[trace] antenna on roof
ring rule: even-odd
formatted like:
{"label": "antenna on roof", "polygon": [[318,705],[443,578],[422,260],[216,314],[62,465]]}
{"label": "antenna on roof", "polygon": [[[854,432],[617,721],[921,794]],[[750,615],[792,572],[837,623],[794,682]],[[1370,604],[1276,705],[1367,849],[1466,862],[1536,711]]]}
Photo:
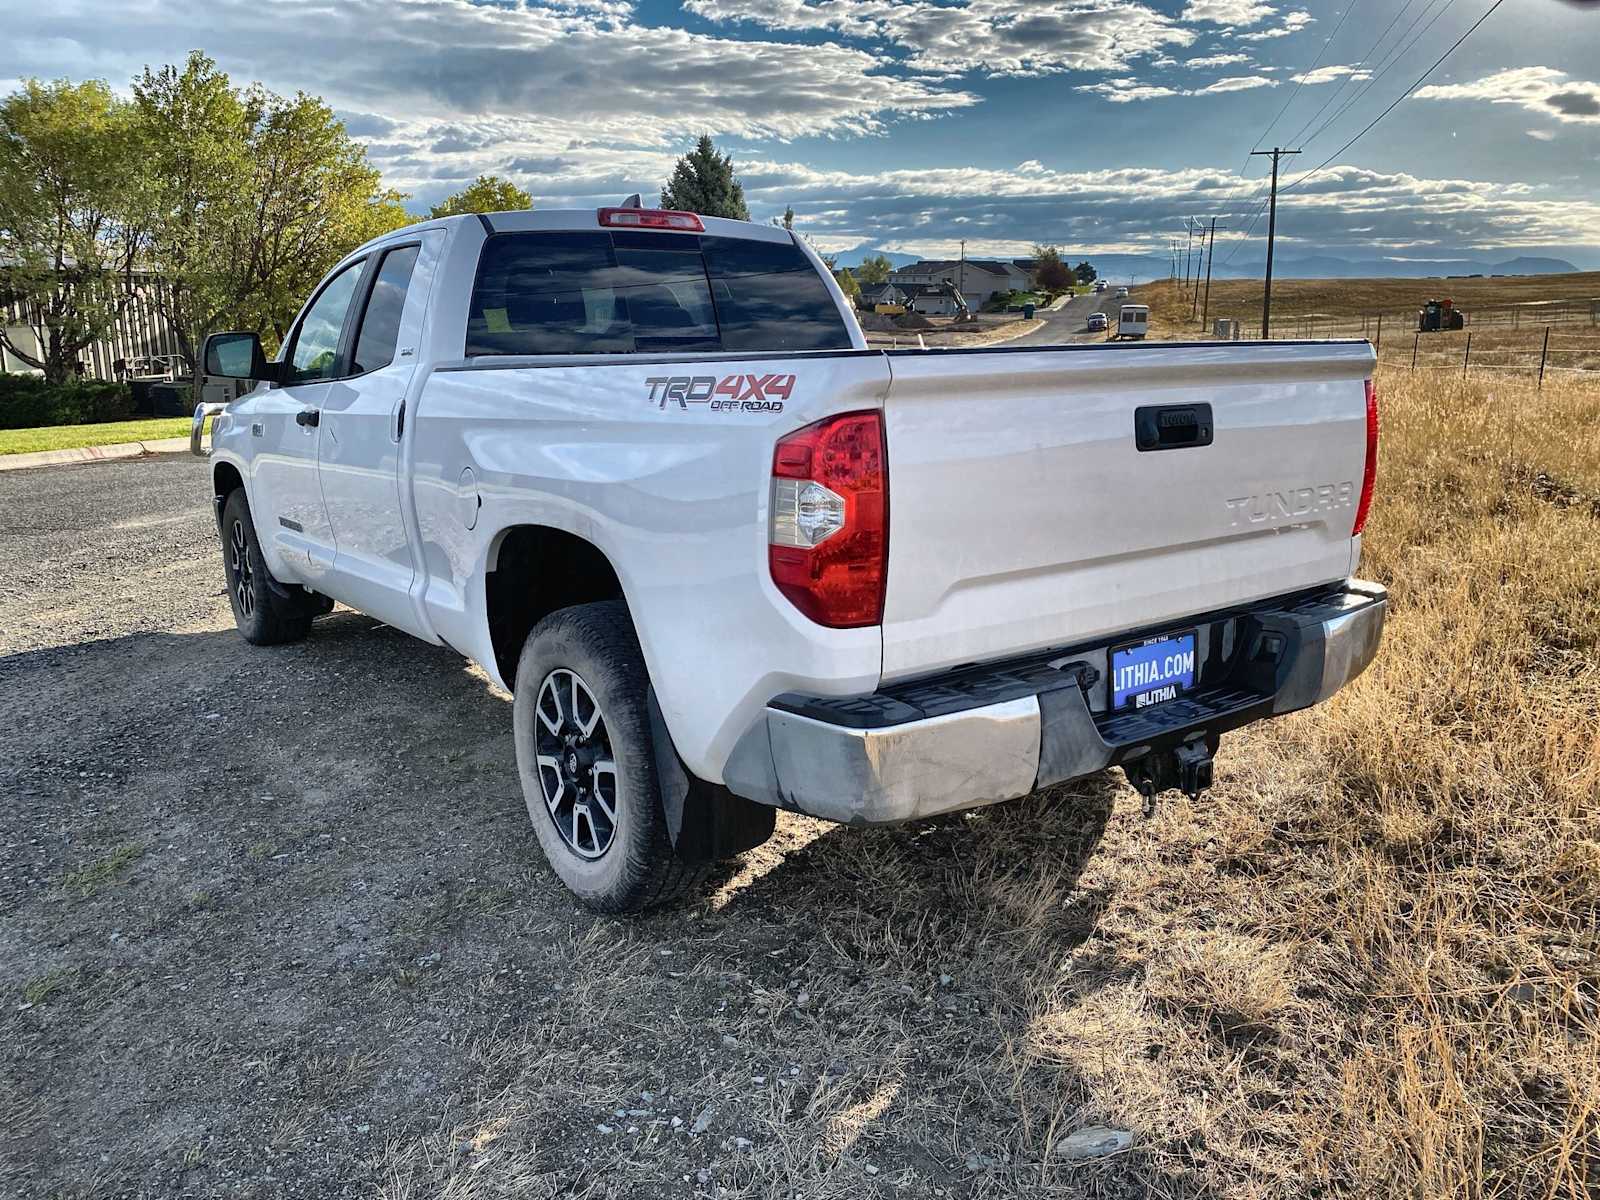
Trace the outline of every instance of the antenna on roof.
{"label": "antenna on roof", "polygon": [[622,201],[620,207],[625,208],[642,208],[642,202],[640,193],[634,193]]}

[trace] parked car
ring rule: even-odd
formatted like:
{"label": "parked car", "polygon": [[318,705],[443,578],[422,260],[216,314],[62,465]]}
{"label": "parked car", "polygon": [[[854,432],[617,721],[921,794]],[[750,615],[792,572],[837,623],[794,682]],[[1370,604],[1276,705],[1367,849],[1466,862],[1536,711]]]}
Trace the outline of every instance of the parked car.
{"label": "parked car", "polygon": [[1089,314],[1086,323],[1087,330],[1091,332],[1105,332],[1108,327],[1107,315],[1103,312],[1097,311]]}
{"label": "parked car", "polygon": [[[804,241],[782,228],[627,207],[454,216],[389,233],[349,254],[317,287],[271,363],[253,333],[214,334],[205,344],[205,370],[258,385],[215,413],[209,472],[229,599],[240,633],[258,646],[300,639],[337,600],[421,640],[454,648],[507,690],[521,786],[537,837],[556,874],[589,906],[626,912],[671,899],[720,859],[766,840],[779,807],[854,825],[899,822],[995,803],[1118,764],[1149,798],[1169,787],[1200,793],[1224,732],[1328,699],[1374,658],[1387,606],[1383,588],[1351,578],[1372,495],[1378,429],[1368,342],[870,350],[831,274]],[[362,679],[348,675],[319,701],[331,712],[361,703]]]}

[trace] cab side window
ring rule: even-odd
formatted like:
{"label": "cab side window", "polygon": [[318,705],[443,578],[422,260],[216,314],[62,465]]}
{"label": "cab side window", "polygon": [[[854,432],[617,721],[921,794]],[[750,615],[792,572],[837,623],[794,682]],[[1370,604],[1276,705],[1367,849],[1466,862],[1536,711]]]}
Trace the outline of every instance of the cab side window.
{"label": "cab side window", "polygon": [[360,375],[388,366],[393,362],[409,283],[421,248],[411,244],[388,251],[382,260],[362,317],[350,374]]}
{"label": "cab side window", "polygon": [[333,378],[338,370],[338,352],[341,333],[365,265],[364,260],[349,265],[332,279],[319,294],[306,314],[296,334],[289,360],[291,385]]}

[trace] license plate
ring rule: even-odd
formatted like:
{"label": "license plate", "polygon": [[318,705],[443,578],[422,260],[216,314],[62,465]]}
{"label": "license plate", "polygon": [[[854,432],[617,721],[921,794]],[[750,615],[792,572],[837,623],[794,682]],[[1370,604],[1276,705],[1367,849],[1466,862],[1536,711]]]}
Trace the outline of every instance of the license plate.
{"label": "license plate", "polygon": [[1196,638],[1194,632],[1147,639],[1141,642],[1113,648],[1111,665],[1112,709],[1143,708],[1173,699],[1193,686],[1195,676]]}

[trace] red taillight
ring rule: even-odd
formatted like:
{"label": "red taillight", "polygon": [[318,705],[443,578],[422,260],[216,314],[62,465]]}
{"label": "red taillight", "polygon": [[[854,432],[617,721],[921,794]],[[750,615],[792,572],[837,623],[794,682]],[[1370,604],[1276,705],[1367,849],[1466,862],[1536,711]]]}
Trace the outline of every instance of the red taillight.
{"label": "red taillight", "polygon": [[1366,407],[1366,457],[1361,492],[1351,536],[1358,536],[1363,532],[1368,516],[1373,496],[1377,464],[1379,429],[1379,414],[1374,380],[1368,379],[1365,383]]}
{"label": "red taillight", "polygon": [[872,410],[832,417],[798,430],[779,441],[774,452],[771,517],[769,527],[769,568],[777,588],[806,616],[821,625],[842,629],[881,624],[887,564],[888,496],[885,441],[881,414]]}
{"label": "red taillight", "polygon": [[669,210],[653,210],[638,208],[600,208],[598,212],[599,225],[607,227],[640,228],[703,232],[703,223],[697,213]]}

